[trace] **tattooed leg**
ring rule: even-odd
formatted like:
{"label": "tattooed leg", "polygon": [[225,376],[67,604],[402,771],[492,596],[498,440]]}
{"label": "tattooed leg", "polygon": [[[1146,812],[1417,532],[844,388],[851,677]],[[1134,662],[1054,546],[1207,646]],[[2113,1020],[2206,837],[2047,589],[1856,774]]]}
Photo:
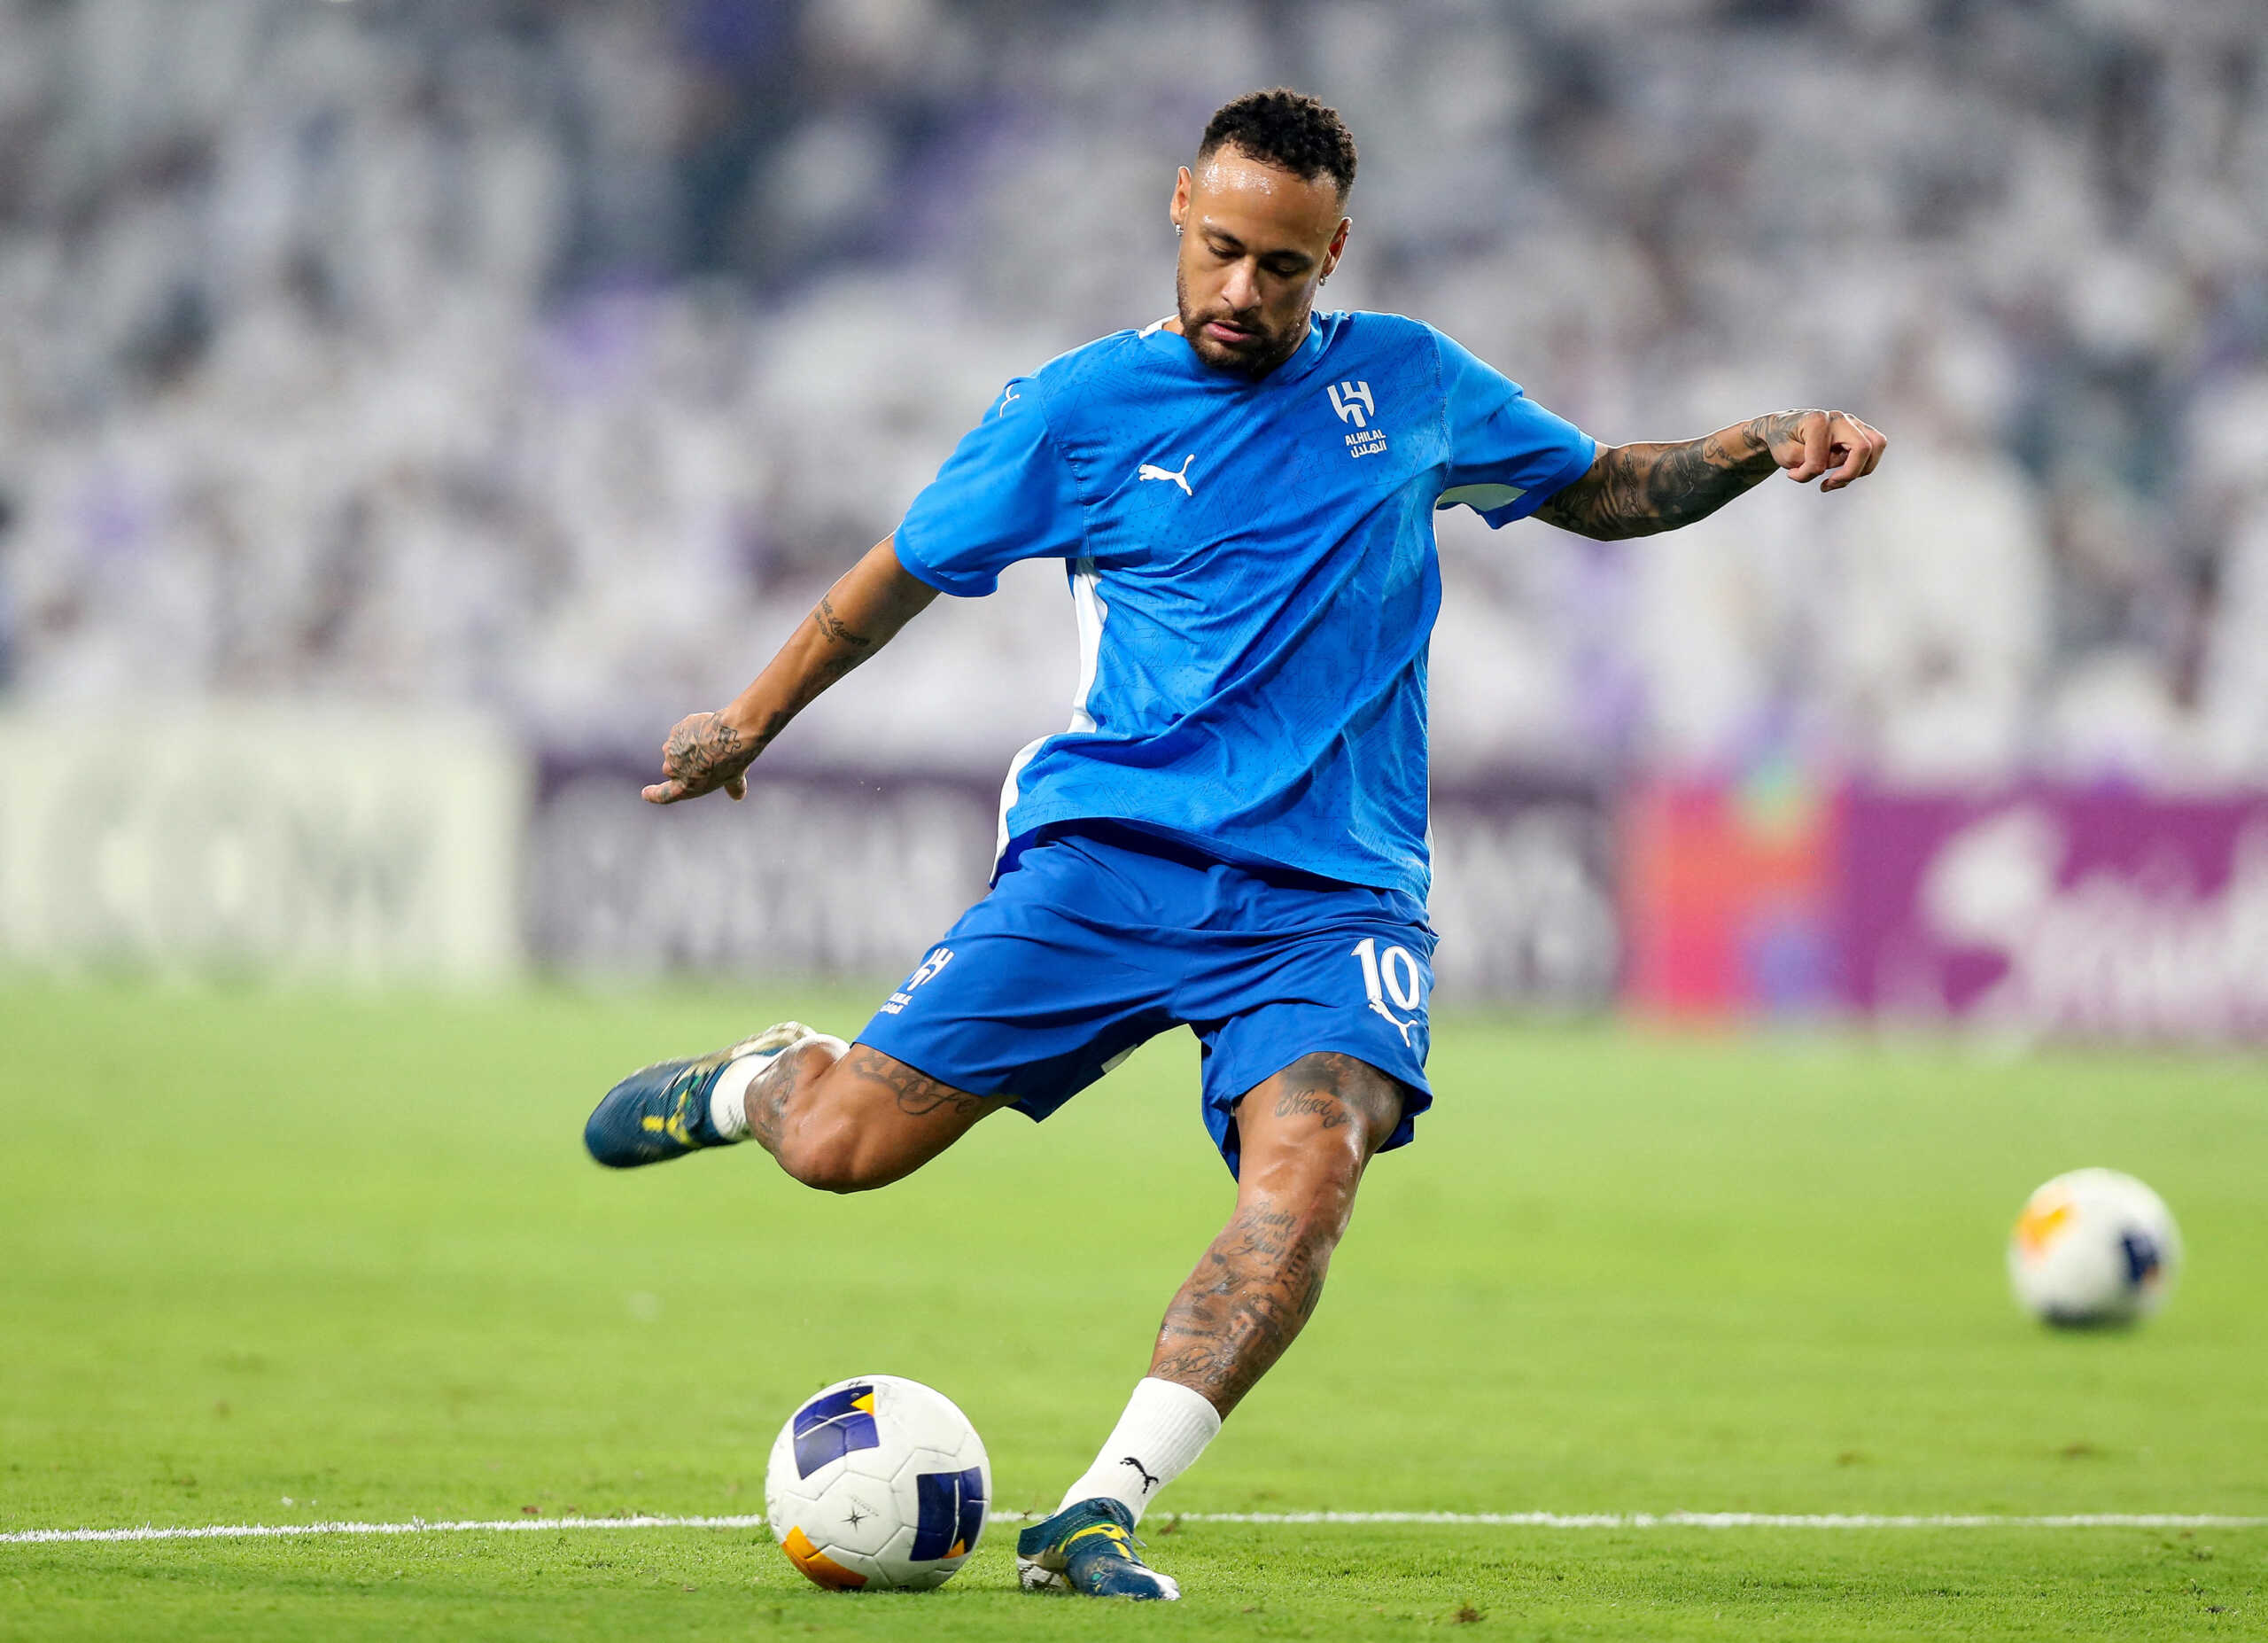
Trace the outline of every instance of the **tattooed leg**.
{"label": "tattooed leg", "polygon": [[1225,1416],[1297,1336],[1319,1299],[1331,1254],[1347,1226],[1363,1167],[1400,1122],[1402,1086],[1386,1074],[1348,1055],[1314,1053],[1245,1095],[1237,1108],[1242,1149],[1237,1210],[1167,1310],[1155,1345],[1149,1374],[1196,1390]]}
{"label": "tattooed leg", "polygon": [[781,1056],[750,1083],[745,1099],[750,1133],[796,1181],[838,1194],[870,1189],[905,1177],[944,1150],[982,1118],[1008,1103],[1008,1098],[981,1097],[955,1089],[861,1044],[838,1057],[830,1047],[814,1043]]}

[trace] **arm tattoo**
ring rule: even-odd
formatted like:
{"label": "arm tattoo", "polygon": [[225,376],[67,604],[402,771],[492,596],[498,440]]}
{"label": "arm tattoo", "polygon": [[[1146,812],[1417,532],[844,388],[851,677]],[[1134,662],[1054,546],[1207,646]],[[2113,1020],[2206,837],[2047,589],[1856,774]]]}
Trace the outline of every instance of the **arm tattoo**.
{"label": "arm tattoo", "polygon": [[870,650],[874,642],[871,638],[854,630],[837,615],[831,603],[831,596],[823,596],[812,617],[822,632],[829,638],[863,650]]}
{"label": "arm tattoo", "polygon": [[1680,444],[1629,444],[1604,449],[1590,470],[1538,509],[1534,517],[1573,532],[1601,540],[1615,540],[1669,531],[1706,517],[1777,470],[1771,450],[1775,440],[1785,440],[1804,412],[1786,412],[1755,418],[1740,426]]}
{"label": "arm tattoo", "polygon": [[831,686],[866,660],[874,652],[874,638],[855,630],[836,613],[828,596],[824,596],[811,617],[823,636],[836,648],[820,660],[814,682],[818,689]]}

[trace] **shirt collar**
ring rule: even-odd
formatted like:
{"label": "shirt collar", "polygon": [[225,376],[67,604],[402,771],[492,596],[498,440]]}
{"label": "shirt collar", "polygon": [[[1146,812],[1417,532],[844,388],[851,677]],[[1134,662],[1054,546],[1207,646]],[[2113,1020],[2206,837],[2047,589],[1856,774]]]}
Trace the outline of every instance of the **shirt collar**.
{"label": "shirt collar", "polygon": [[[1261,390],[1297,381],[1309,374],[1320,362],[1327,347],[1326,321],[1340,319],[1339,312],[1311,311],[1306,337],[1293,354],[1257,383],[1247,385]],[[1231,373],[1204,363],[1183,335],[1165,330],[1169,315],[1144,328],[1138,334],[1145,339],[1159,338],[1172,345],[1192,375],[1201,379],[1234,383],[1241,380]]]}

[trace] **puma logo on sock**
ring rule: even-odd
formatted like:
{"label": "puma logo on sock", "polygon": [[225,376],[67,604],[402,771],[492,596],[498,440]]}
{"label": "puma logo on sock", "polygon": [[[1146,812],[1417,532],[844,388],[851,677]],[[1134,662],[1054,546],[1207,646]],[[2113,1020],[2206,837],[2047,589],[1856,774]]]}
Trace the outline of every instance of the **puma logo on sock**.
{"label": "puma logo on sock", "polygon": [[1143,1481],[1143,1490],[1145,1496],[1157,1486],[1159,1480],[1157,1476],[1148,1472],[1138,1458],[1129,1456],[1122,1459],[1120,1464],[1134,1468]]}

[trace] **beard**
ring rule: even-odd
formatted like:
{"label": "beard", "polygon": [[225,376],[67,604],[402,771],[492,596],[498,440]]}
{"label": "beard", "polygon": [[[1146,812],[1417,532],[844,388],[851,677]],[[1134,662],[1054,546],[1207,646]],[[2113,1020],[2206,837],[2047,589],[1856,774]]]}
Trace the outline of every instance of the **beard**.
{"label": "beard", "polygon": [[[1177,313],[1184,337],[1203,363],[1254,378],[1261,378],[1291,357],[1306,336],[1311,304],[1304,305],[1293,322],[1279,331],[1270,331],[1259,308],[1238,311],[1219,305],[1200,313],[1192,310],[1184,275],[1177,267],[1176,280]],[[1249,334],[1237,343],[1224,343],[1205,333],[1202,326],[1214,320],[1244,328]]]}

